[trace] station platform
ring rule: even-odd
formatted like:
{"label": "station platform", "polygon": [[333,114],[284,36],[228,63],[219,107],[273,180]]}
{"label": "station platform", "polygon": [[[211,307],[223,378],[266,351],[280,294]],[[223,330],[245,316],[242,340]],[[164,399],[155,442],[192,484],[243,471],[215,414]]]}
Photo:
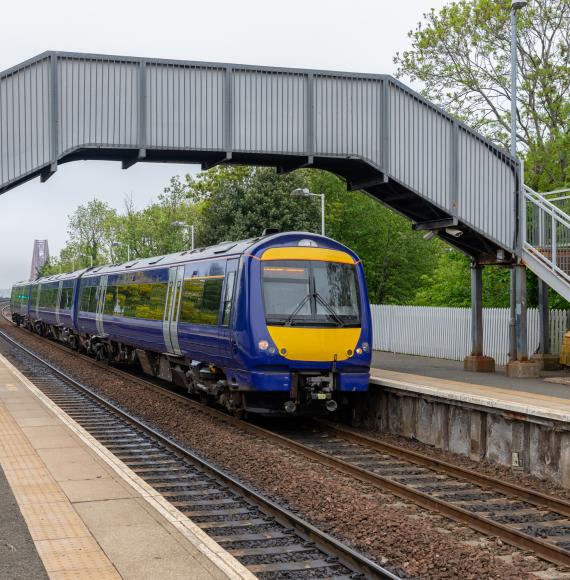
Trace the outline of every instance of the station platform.
{"label": "station platform", "polygon": [[[463,362],[375,351],[373,357],[372,377],[375,382],[400,389],[468,402],[570,423],[570,374],[566,371],[542,371],[540,378],[513,379],[506,376],[503,369],[499,366],[495,373],[476,373],[463,370]],[[568,380],[568,385],[551,381],[559,379]]]}
{"label": "station platform", "polygon": [[461,362],[382,352],[374,352],[371,373],[371,386],[368,401],[356,413],[356,422],[375,430],[416,440],[439,449],[466,456],[475,461],[483,460],[518,469],[570,488],[570,375],[565,371],[547,371],[539,378],[515,379],[506,377],[500,368],[494,373],[473,373],[464,371]]}
{"label": "station platform", "polygon": [[128,579],[252,579],[253,575],[189,520],[171,511],[137,481],[138,477],[118,460],[111,461],[109,452],[74,429],[69,418],[41,398],[34,386],[0,355],[0,578],[5,579]]}

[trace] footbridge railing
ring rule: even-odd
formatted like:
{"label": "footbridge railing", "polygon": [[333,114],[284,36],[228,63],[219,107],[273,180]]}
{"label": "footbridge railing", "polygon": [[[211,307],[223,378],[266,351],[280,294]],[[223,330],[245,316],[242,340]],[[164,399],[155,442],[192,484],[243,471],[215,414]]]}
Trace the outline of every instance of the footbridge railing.
{"label": "footbridge railing", "polygon": [[538,193],[525,185],[524,190],[524,203],[526,223],[526,234],[523,240],[523,245],[525,264],[548,284],[570,301],[570,189],[559,190],[545,193]]}

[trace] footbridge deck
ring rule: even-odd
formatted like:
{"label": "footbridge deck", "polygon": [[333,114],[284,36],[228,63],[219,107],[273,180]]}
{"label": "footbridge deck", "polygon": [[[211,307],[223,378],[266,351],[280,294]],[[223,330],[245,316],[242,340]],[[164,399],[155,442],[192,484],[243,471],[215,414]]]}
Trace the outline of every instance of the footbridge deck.
{"label": "footbridge deck", "polygon": [[38,175],[44,180],[56,171],[58,164],[79,159],[121,160],[125,168],[139,161],[200,163],[206,168],[218,163],[267,164],[287,171],[300,167],[325,168],[345,178],[350,188],[363,190],[414,221],[417,228],[434,230],[443,238],[482,262],[508,261],[516,250],[516,217],[519,165],[513,157],[390,76],[96,55],[47,52],[0,74],[0,194]]}

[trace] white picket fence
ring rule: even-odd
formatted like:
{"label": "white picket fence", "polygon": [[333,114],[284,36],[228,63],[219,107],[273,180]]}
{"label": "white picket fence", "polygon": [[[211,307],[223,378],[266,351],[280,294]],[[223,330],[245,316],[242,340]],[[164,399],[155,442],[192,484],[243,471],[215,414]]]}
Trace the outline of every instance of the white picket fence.
{"label": "white picket fence", "polygon": [[[373,347],[377,350],[455,360],[462,360],[471,353],[471,313],[469,308],[426,307],[390,305],[371,305],[373,325]],[[485,308],[483,312],[484,340],[484,354],[493,357],[498,365],[504,365],[508,360],[508,337],[510,312],[508,308]],[[559,352],[562,338],[568,327],[568,312],[563,310],[551,310],[550,322],[551,352],[555,353]],[[530,354],[536,352],[539,342],[539,322],[538,309],[528,309],[528,344]]]}

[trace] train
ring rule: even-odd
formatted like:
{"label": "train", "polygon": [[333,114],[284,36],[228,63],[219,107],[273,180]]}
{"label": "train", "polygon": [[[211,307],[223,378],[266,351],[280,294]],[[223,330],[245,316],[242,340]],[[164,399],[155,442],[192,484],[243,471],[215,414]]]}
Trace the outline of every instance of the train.
{"label": "train", "polygon": [[147,375],[168,381],[207,402],[217,404],[236,415],[321,415],[350,408],[356,398],[368,390],[372,348],[372,328],[369,302],[362,262],[351,249],[330,238],[305,232],[267,233],[249,240],[223,242],[213,246],[115,264],[94,267],[14,284],[11,295],[11,320],[43,337],[53,339],[105,362],[137,365]]}

